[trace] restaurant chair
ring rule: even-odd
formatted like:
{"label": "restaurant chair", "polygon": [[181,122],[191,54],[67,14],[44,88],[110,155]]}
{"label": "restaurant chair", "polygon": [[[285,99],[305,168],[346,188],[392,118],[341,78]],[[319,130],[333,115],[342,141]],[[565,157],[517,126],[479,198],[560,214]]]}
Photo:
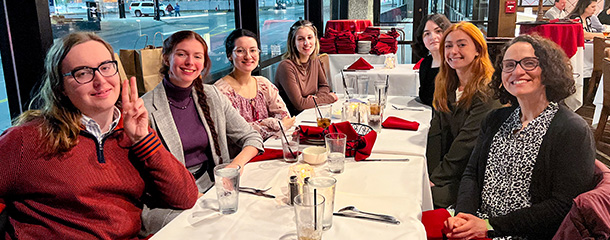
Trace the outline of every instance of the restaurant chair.
{"label": "restaurant chair", "polygon": [[3,200],[1,198],[0,201],[0,239],[4,239],[5,233],[5,225],[7,224],[8,220],[8,215],[6,210],[5,209],[5,205]]}
{"label": "restaurant chair", "polygon": [[596,144],[600,141],[603,135],[605,127],[607,122],[608,116],[610,113],[610,58],[604,58],[602,61],[602,65],[604,86],[603,93],[603,106],[601,112],[599,121],[594,135]]}
{"label": "restaurant chair", "polygon": [[492,63],[495,63],[497,56],[499,56],[503,47],[504,47],[506,43],[510,42],[513,38],[514,37],[486,37],[486,41],[487,43],[489,56]]}
{"label": "restaurant chair", "polygon": [[591,77],[589,81],[589,84],[587,92],[585,96],[585,103],[591,103],[595,95],[595,91],[598,85],[602,75],[602,70],[603,60],[605,56],[604,50],[608,47],[610,47],[610,42],[605,40],[604,38],[595,37],[593,41],[593,69]]}
{"label": "restaurant chair", "polygon": [[[323,69],[325,73],[326,79],[328,84],[331,85],[332,76],[330,76],[330,69],[329,60],[329,56],[327,53],[323,53],[319,55],[319,58],[322,64]],[[332,85],[331,88],[332,90]]]}
{"label": "restaurant chair", "polygon": [[563,221],[552,240],[569,239],[610,239],[610,169],[598,160],[595,160],[595,175],[594,179],[597,184],[593,190],[581,194],[574,199],[572,207]]}

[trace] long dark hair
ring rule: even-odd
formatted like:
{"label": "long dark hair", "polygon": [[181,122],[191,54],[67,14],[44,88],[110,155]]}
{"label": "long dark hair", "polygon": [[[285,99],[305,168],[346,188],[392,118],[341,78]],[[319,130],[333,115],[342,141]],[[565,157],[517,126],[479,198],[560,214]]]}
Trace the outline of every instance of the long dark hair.
{"label": "long dark hair", "polygon": [[450,27],[451,23],[445,15],[436,13],[430,15],[424,16],[419,26],[416,31],[415,38],[414,42],[411,45],[413,51],[418,57],[422,58],[428,56],[429,50],[425,46],[423,40],[423,33],[425,26],[428,21],[432,21],[440,27],[444,31]]}
{"label": "long dark hair", "polygon": [[593,2],[597,2],[597,0],[579,0],[572,11],[568,16],[570,16],[570,18],[574,18],[579,17],[583,14],[586,8]]}
{"label": "long dark hair", "polygon": [[211,118],[210,107],[207,103],[207,98],[204,91],[204,86],[203,79],[210,73],[211,64],[208,52],[208,46],[204,39],[200,35],[195,32],[186,30],[188,31],[180,31],[173,34],[164,41],[162,53],[163,55],[163,65],[160,71],[167,79],[169,76],[169,57],[179,43],[185,40],[194,39],[198,41],[203,45],[204,51],[204,68],[202,72],[193,82],[193,86],[196,91],[198,100],[197,102],[202,109],[205,120],[209,127],[214,143],[214,149],[217,156],[221,158],[221,152],[218,139],[218,136],[213,119]]}

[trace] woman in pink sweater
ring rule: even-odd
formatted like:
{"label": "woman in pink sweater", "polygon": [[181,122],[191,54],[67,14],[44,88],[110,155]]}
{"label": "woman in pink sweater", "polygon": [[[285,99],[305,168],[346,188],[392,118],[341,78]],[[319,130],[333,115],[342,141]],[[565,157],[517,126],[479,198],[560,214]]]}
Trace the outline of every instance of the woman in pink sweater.
{"label": "woman in pink sweater", "polygon": [[136,239],[141,224],[140,215],[143,202],[179,209],[187,209],[195,204],[198,192],[192,175],[164,148],[156,134],[148,125],[148,115],[142,100],[138,98],[135,78],[121,82],[111,46],[93,33],[73,33],[54,43],[47,55],[45,62],[45,74],[41,89],[33,100],[40,105],[40,109],[27,111],[18,118],[16,126],[10,128],[0,136],[0,150],[3,154],[0,165],[0,198],[5,200],[9,219],[5,239]]}

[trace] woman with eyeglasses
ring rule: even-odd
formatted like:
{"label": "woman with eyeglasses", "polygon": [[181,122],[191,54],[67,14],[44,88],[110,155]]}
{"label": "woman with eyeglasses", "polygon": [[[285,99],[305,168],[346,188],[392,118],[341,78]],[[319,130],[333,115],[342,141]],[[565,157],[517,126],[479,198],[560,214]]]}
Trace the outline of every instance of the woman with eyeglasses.
{"label": "woman with eyeglasses", "polygon": [[330,88],[326,80],[326,74],[323,69],[322,64],[318,57],[319,45],[316,27],[310,22],[306,20],[299,20],[292,25],[288,34],[287,46],[287,50],[283,57],[285,58],[279,65],[276,71],[275,80],[280,92],[280,96],[285,99],[288,109],[293,116],[306,109],[315,107],[314,99],[315,97],[318,104],[326,104],[333,103],[338,100],[337,96],[331,92]]}
{"label": "woman with eyeglasses", "polygon": [[196,203],[197,189],[192,175],[162,145],[158,136],[148,125],[148,116],[142,100],[138,98],[135,78],[121,81],[111,45],[92,33],[72,33],[54,42],[45,59],[45,73],[41,88],[33,100],[42,108],[25,111],[17,120],[15,126],[5,131],[0,137],[0,151],[2,155],[0,163],[0,198],[6,202],[9,221],[5,237],[9,239],[137,239],[143,202],[153,199],[159,204],[178,209],[189,209]]}
{"label": "woman with eyeglasses", "polygon": [[[154,89],[143,96],[144,104],[149,111],[152,127],[158,131],[165,146],[194,175],[200,193],[205,193],[213,184],[213,167],[218,164],[225,163],[230,163],[230,167],[239,167],[241,172],[246,163],[263,150],[263,142],[261,137],[244,119],[225,96],[212,85],[203,84],[203,80],[210,70],[211,64],[208,54],[208,46],[204,40],[198,33],[191,31],[180,31],[173,34],[164,41],[162,53],[162,67],[160,71],[164,78]],[[143,224],[143,235],[153,234],[177,216],[181,212],[160,208],[150,209],[146,208],[142,216]],[[237,151],[233,152],[228,149],[237,146]]]}
{"label": "woman with eyeglasses", "polygon": [[592,132],[584,120],[562,104],[562,100],[576,91],[569,59],[557,44],[540,36],[520,35],[505,46],[496,65],[490,86],[494,91],[494,97],[512,106],[493,111],[486,118],[482,125],[478,140],[462,179],[455,210],[458,214],[445,222],[449,238],[465,239],[503,237],[535,239],[551,239],[572,206],[572,201],[576,196],[593,188],[594,161],[596,153]]}
{"label": "woman with eyeglasses", "polygon": [[226,76],[220,79],[214,84],[220,92],[226,95],[245,120],[266,139],[277,134],[280,130],[280,121],[285,129],[289,129],[294,124],[295,118],[291,118],[284,102],[281,98],[277,89],[267,78],[260,76],[252,76],[252,71],[257,68],[259,61],[260,54],[258,38],[254,33],[248,30],[240,29],[236,29],[230,33],[225,41],[225,45],[227,57],[234,67],[232,72]]}
{"label": "woman with eyeglasses", "polygon": [[435,89],[433,103],[435,113],[430,126],[426,151],[433,201],[436,208],[445,208],[455,203],[460,180],[476,141],[481,121],[492,109],[501,107],[500,103],[491,99],[491,92],[488,86],[493,71],[493,67],[489,59],[486,41],[480,30],[473,23],[461,22],[448,27],[440,43],[440,51],[442,63],[438,74],[435,80]]}

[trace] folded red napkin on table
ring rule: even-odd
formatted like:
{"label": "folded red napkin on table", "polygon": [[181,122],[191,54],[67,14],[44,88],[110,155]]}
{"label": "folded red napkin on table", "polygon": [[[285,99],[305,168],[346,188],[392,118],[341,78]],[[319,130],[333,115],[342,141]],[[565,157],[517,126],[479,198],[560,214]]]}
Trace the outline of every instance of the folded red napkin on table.
{"label": "folded red napkin on table", "polygon": [[426,211],[422,212],[421,222],[424,225],[427,237],[428,240],[434,240],[438,239],[439,240],[443,239],[443,235],[444,223],[449,217],[451,217],[450,213],[444,208],[439,209]]}
{"label": "folded red napkin on table", "polygon": [[419,123],[414,121],[410,121],[399,118],[398,117],[390,116],[382,123],[382,127],[384,128],[397,129],[409,130],[413,130],[417,131],[419,126]]}
{"label": "folded red napkin on table", "polygon": [[324,137],[324,129],[320,127],[319,127],[300,125],[299,127],[300,139],[304,140],[307,139],[323,139]]}
{"label": "folded red napkin on table", "polygon": [[348,67],[348,69],[353,70],[369,70],[374,68],[371,64],[367,62],[364,58],[360,57],[360,58],[353,63],[353,64]]}
{"label": "folded red napkin on table", "polygon": [[415,65],[413,68],[413,70],[417,70],[420,69],[420,66],[424,58],[421,58]]}
{"label": "folded red napkin on table", "polygon": [[256,156],[249,161],[248,163],[254,162],[267,160],[278,159],[283,158],[283,150],[281,149],[274,149],[264,148],[264,153],[263,153],[260,155]]}
{"label": "folded red napkin on table", "polygon": [[328,129],[328,133],[342,133],[346,134],[347,139],[346,148],[346,157],[354,157],[356,161],[364,160],[370,156],[373,147],[376,140],[377,134],[375,131],[371,131],[364,136],[360,136],[353,128],[349,122],[345,121],[346,122],[335,123],[330,125]]}

